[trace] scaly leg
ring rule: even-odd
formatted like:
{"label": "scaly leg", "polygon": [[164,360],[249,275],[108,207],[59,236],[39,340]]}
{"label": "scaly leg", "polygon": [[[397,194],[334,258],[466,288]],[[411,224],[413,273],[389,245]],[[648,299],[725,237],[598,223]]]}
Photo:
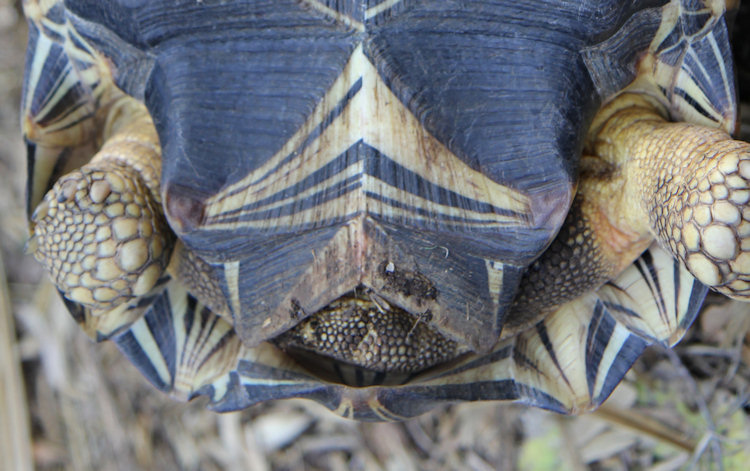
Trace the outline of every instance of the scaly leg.
{"label": "scaly leg", "polygon": [[60,179],[48,193],[32,217],[34,257],[50,272],[53,280],[66,298],[98,312],[107,312],[147,294],[154,288],[166,269],[174,243],[174,237],[164,218],[159,192],[160,152],[158,137],[145,107],[131,98],[123,98],[110,115],[110,137],[88,164]]}
{"label": "scaly leg", "polygon": [[646,98],[636,95],[624,95],[614,105],[617,109],[602,126],[594,143],[594,152],[618,167],[624,176],[623,196],[620,201],[622,218],[632,228],[648,224],[648,230],[684,264],[695,277],[711,288],[732,298],[750,301],[750,151],[750,144],[733,139],[722,130],[684,123],[667,123]]}

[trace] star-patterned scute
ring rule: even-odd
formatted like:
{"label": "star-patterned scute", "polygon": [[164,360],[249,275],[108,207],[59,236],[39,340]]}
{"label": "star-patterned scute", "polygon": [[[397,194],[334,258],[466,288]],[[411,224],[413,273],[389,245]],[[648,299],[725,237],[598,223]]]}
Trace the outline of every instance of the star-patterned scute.
{"label": "star-patterned scute", "polygon": [[[90,0],[72,0],[67,8],[78,32],[112,57],[114,80],[127,92],[144,99],[156,123],[163,150],[163,192],[169,221],[187,247],[213,266],[242,337],[253,343],[272,337],[300,320],[288,314],[293,310],[309,314],[351,290],[365,287],[416,314],[430,313],[434,324],[449,336],[480,350],[489,348],[501,327],[503,312],[512,299],[521,272],[555,235],[572,197],[576,162],[582,143],[579,131],[596,106],[585,77],[579,77],[580,48],[597,32],[583,29],[580,12],[556,1],[543,6],[559,10],[560,32],[539,27],[539,37],[527,32],[536,18],[530,6],[500,1],[476,2],[389,0],[290,0],[234,2],[178,2],[174,5],[147,2],[136,8],[125,2],[104,12]],[[380,267],[392,264],[403,276],[429,280],[438,296],[430,300],[388,287]],[[603,31],[627,17],[626,7],[598,18],[596,25]],[[112,34],[89,30],[85,18],[93,15]],[[543,67],[529,59],[537,54],[550,58]],[[127,42],[128,54],[117,54]]]}

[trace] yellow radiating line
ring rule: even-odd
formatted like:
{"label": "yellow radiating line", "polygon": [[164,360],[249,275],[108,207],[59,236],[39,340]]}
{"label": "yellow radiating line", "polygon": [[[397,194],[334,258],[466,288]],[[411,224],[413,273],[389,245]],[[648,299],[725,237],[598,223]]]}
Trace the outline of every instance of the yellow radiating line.
{"label": "yellow radiating line", "polygon": [[[365,189],[394,200],[426,211],[459,218],[493,220],[497,223],[511,223],[524,224],[523,216],[506,215],[480,212],[442,204],[393,186],[367,174],[364,178]],[[387,206],[390,211],[396,211],[400,209],[378,201],[381,206]],[[368,212],[387,215],[387,213],[376,211],[368,205]],[[414,215],[415,219],[420,217],[411,211],[404,209],[405,214]],[[467,222],[457,224],[474,225],[485,225],[485,223],[473,223]],[[484,204],[491,204],[493,203],[466,197]]]}
{"label": "yellow radiating line", "polygon": [[[270,211],[281,206],[308,199],[312,194],[323,190],[354,176],[361,175],[362,189],[353,192],[369,191],[413,207],[433,213],[459,218],[484,220],[484,222],[456,222],[457,225],[484,227],[492,225],[525,224],[524,215],[508,215],[480,212],[438,203],[389,184],[369,175],[363,175],[363,162],[359,161],[318,185],[285,199],[266,206],[250,210],[241,211],[231,214],[219,214],[206,221],[205,225],[212,228],[251,227],[268,227],[270,223],[279,224],[285,220],[291,225],[299,225],[310,219],[304,215],[315,211],[319,215],[328,207],[328,213],[333,216],[346,214],[365,209],[352,200],[357,198],[355,194],[344,194],[335,199],[286,216],[265,219],[256,221],[240,222],[234,221],[253,214]],[[421,216],[408,209],[400,209],[382,201],[371,200],[367,207],[369,212],[386,216],[399,215],[415,220],[430,221],[431,217]],[[338,206],[339,211],[329,209],[331,205]],[[482,204],[492,204],[492,202],[477,201]],[[294,224],[293,219],[302,219]]]}
{"label": "yellow radiating line", "polygon": [[729,87],[730,81],[734,79],[729,77],[727,72],[725,63],[721,54],[721,52],[714,36],[710,34],[709,41],[721,71],[722,81],[724,88],[724,95],[731,100],[734,96],[730,91]]}
{"label": "yellow radiating line", "polygon": [[137,322],[130,330],[145,353],[163,383],[168,385],[171,384],[171,377],[168,367],[156,341],[152,335],[145,322]]}
{"label": "yellow radiating line", "polygon": [[[409,209],[403,209],[368,197],[367,208],[357,206],[356,202],[362,191],[352,191],[318,205],[287,215],[251,221],[206,222],[205,227],[214,230],[234,230],[240,228],[262,229],[267,228],[289,228],[328,221],[332,223],[342,216],[367,209],[369,213],[394,218],[401,218],[425,224],[435,221],[435,215],[447,215],[470,220],[468,221],[437,221],[439,224],[478,228],[503,228],[510,225],[519,226],[527,224],[522,216],[478,212],[435,203],[430,200],[400,190],[370,176],[363,175],[364,182],[376,181],[380,189],[377,193],[395,200],[432,213],[432,215],[421,215]],[[237,214],[232,214],[232,218],[245,216],[253,212],[248,211]],[[372,188],[376,185],[366,183],[365,187]],[[471,219],[481,220],[473,223]],[[408,201],[403,195],[409,196]]]}
{"label": "yellow radiating line", "polygon": [[615,327],[608,341],[608,343],[602,355],[596,374],[596,378],[591,399],[596,398],[601,392],[608,373],[617,359],[623,345],[630,335],[629,330],[617,320]]}
{"label": "yellow radiating line", "polygon": [[323,4],[316,0],[302,0],[302,2],[309,5],[327,16],[329,16],[351,28],[361,32],[365,30],[364,24],[338,12]]}
{"label": "yellow radiating line", "polygon": [[29,69],[29,74],[27,82],[31,86],[26,96],[29,102],[24,104],[25,109],[28,115],[29,108],[38,87],[42,69],[51,49],[53,42],[52,40],[42,34],[40,34],[37,41],[35,51],[33,55],[33,60]]}
{"label": "yellow radiating line", "polygon": [[489,293],[492,300],[495,305],[499,305],[499,298],[503,288],[503,282],[504,264],[498,261],[486,259],[485,260],[488,282]]}
{"label": "yellow radiating line", "polygon": [[[352,86],[361,76],[357,63],[360,61],[361,51],[361,45],[359,45],[339,76],[306,121],[294,135],[264,164],[241,180],[228,186],[208,200],[207,215],[221,213],[224,207],[234,208],[244,206],[245,202],[228,204],[227,200],[235,201],[238,196],[246,195],[246,188],[252,186],[257,179],[266,174],[279,165],[279,163],[298,148],[346,95]],[[319,136],[304,150],[302,155],[298,156],[282,168],[277,170],[278,174],[283,174],[283,170],[292,166],[301,167],[300,159],[308,158],[308,154],[314,143],[324,136]],[[343,110],[341,114],[345,114],[347,110]],[[350,139],[357,136],[349,136]],[[329,127],[336,123],[331,123]]]}
{"label": "yellow radiating line", "polygon": [[[503,226],[511,223],[527,225],[525,215],[529,209],[528,198],[522,193],[492,180],[485,175],[471,168],[425,130],[411,113],[393,94],[382,81],[377,71],[358,47],[340,76],[318,106],[310,119],[267,164],[213,197],[207,206],[207,223],[212,229],[246,227],[262,228],[284,226],[289,227],[339,218],[346,214],[369,211],[395,215],[422,221],[432,219],[419,216],[408,210],[402,210],[371,199],[366,202],[362,193],[368,190],[423,209],[460,218],[489,220]],[[257,209],[243,210],[244,206],[287,189],[339,156],[360,139],[421,178],[441,188],[459,188],[456,193],[468,199],[517,213],[517,215],[500,215],[493,213],[483,213],[436,203],[365,175],[361,163],[299,194]],[[316,191],[326,188],[346,177],[355,176],[361,174],[362,189],[297,213],[258,221],[234,222],[228,221],[303,200]],[[335,106],[357,80],[362,80],[362,87],[325,131],[306,146],[301,153],[261,180],[304,141],[310,133]],[[488,227],[488,223],[470,223],[466,226]],[[421,154],[426,158],[412,158]]]}
{"label": "yellow radiating line", "polygon": [[[309,199],[314,193],[322,191],[344,181],[349,178],[363,174],[363,162],[361,161],[353,164],[316,185],[305,190],[278,201],[274,201],[264,206],[252,209],[239,211],[234,213],[220,213],[207,219],[204,225],[213,227],[218,224],[227,219],[241,218],[250,215],[273,210],[289,204],[298,203]],[[265,192],[261,195],[261,190],[253,191],[250,187],[247,192],[258,196],[258,200],[275,192],[282,192],[287,188],[277,188],[272,191]]]}
{"label": "yellow radiating line", "polygon": [[[65,50],[69,57],[74,58],[86,63],[94,64],[97,60],[96,53],[82,36],[68,23],[68,30],[69,34],[66,38],[65,45]],[[73,40],[74,36],[78,43],[84,47],[82,48],[77,46]]]}
{"label": "yellow radiating line", "polygon": [[239,286],[239,261],[233,261],[224,264],[224,272],[230,296],[230,301],[234,315],[241,315],[242,311],[241,308]]}
{"label": "yellow radiating line", "polygon": [[386,0],[379,4],[366,10],[365,15],[365,19],[369,19],[373,17],[403,1],[404,0]]}
{"label": "yellow radiating line", "polygon": [[254,221],[234,221],[223,223],[205,224],[205,228],[213,230],[235,230],[240,228],[271,229],[277,230],[284,227],[292,228],[310,224],[320,223],[315,227],[322,227],[322,223],[328,221],[333,221],[347,213],[334,208],[347,208],[351,206],[347,201],[355,196],[356,192],[349,192],[334,199],[330,200],[323,204],[319,205],[287,215]]}

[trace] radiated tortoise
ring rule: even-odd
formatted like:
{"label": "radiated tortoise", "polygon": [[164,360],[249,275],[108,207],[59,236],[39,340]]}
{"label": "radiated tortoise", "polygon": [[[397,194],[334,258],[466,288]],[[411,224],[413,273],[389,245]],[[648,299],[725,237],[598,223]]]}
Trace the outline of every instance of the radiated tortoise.
{"label": "radiated tortoise", "polygon": [[111,339],[157,388],[183,399],[205,394],[216,411],[233,410],[271,399],[304,397],[351,418],[396,420],[414,416],[444,402],[510,400],[571,414],[595,408],[608,396],[646,345],[676,343],[693,320],[709,287],[737,299],[750,299],[750,144],[731,139],[738,115],[727,23],[736,2],[716,0],[511,0],[246,0],[230,2],[211,0],[26,0],[23,5],[30,25],[22,122],[28,146],[31,252],[48,270],[76,321],[93,339]]}

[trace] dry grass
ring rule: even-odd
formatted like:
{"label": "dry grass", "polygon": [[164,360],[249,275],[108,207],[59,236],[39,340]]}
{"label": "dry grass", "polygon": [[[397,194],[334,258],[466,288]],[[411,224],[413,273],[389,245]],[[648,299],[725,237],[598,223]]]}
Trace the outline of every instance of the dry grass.
{"label": "dry grass", "polygon": [[112,344],[92,344],[76,327],[34,261],[22,255],[26,234],[22,197],[25,168],[17,121],[25,37],[23,24],[11,0],[0,0],[0,233],[7,283],[0,277],[0,469],[87,470],[183,469],[188,470],[248,469],[253,470],[383,470],[522,469],[526,470],[723,469],[746,469],[750,459],[750,335],[750,306],[712,296],[699,321],[675,353],[652,349],[640,360],[601,412],[582,417],[569,418],[507,404],[483,403],[447,407],[402,424],[362,424],[340,419],[314,403],[293,400],[266,404],[245,411],[220,415],[206,411],[201,403],[176,404],[149,386]]}

